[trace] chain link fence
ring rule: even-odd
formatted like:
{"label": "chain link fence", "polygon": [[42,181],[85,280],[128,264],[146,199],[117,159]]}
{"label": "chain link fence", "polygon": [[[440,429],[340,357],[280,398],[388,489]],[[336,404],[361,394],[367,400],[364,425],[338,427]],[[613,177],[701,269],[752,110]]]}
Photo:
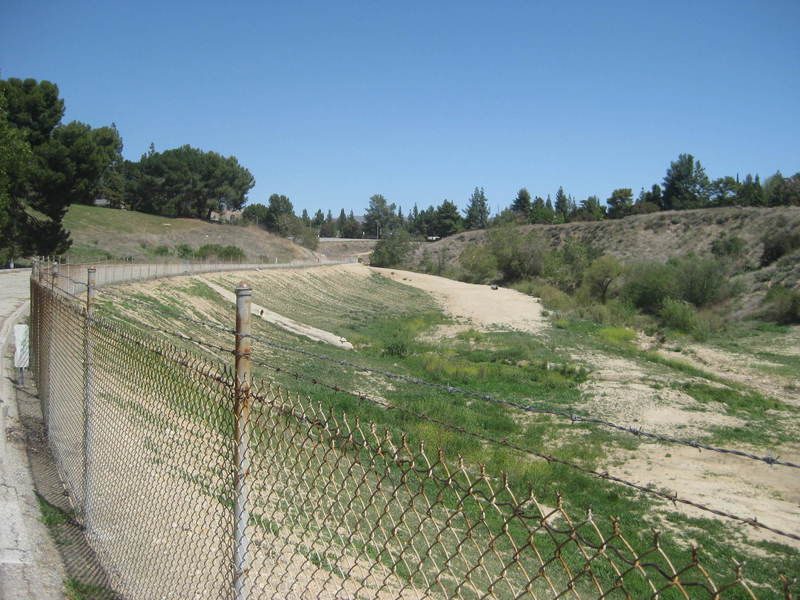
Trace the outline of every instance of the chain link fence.
{"label": "chain link fence", "polygon": [[659,535],[624,529],[620,521],[567,510],[560,497],[547,504],[530,493],[515,492],[503,476],[444,456],[438,449],[412,445],[370,424],[335,416],[309,398],[301,398],[267,381],[250,381],[249,300],[240,288],[236,339],[231,341],[231,364],[215,364],[92,311],[90,302],[59,291],[40,269],[31,282],[32,355],[50,446],[77,516],[119,596],[132,599],[193,598],[244,599],[327,598],[591,599],[796,598],[793,580],[783,577],[770,589],[749,585],[745,570],[734,566],[726,573],[711,573],[702,565],[702,552],[688,548],[678,561],[663,550]]}

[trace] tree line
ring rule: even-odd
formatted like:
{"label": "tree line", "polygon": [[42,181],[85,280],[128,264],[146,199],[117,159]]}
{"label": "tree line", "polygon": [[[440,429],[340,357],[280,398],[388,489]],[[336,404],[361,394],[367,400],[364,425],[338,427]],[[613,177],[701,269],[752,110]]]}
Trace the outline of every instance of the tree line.
{"label": "tree line", "polygon": [[[123,142],[114,124],[96,129],[76,121],[63,124],[64,104],[55,83],[11,78],[0,83],[0,264],[16,256],[63,253],[71,242],[61,223],[70,203],[93,203],[96,198],[105,198],[110,206],[165,216],[210,219],[213,213],[241,211],[256,180],[236,159],[186,145],[158,153],[153,145],[137,162],[122,159]],[[631,188],[616,188],[604,202],[594,194],[578,202],[560,186],[554,197],[533,196],[522,187],[508,207],[492,217],[484,189],[476,186],[462,214],[455,203],[446,199],[438,205],[421,209],[415,204],[408,214],[380,194],[373,195],[362,218],[342,209],[337,216],[318,210],[312,217],[305,209],[298,217],[288,196],[272,193],[266,204],[249,204],[235,220],[243,224],[253,223],[276,234],[291,237],[306,247],[315,248],[319,237],[371,238],[384,239],[398,231],[419,238],[441,238],[463,231],[513,223],[560,223],[618,218],[659,211],[738,205],[743,206],[800,205],[800,173],[786,178],[779,172],[761,182],[759,176],[708,178],[701,163],[689,154],[681,154],[669,167],[662,182],[641,190],[636,199]]]}
{"label": "tree line", "polygon": [[[395,232],[403,231],[412,237],[441,238],[463,231],[512,224],[551,224],[621,218],[667,210],[679,210],[733,206],[767,206],[800,205],[800,172],[788,178],[777,172],[762,183],[759,176],[748,175],[743,178],[728,176],[710,180],[700,162],[689,154],[681,154],[669,167],[662,182],[641,190],[636,199],[631,188],[618,188],[604,201],[594,194],[578,202],[560,186],[553,198],[533,197],[526,188],[521,188],[509,206],[491,218],[489,203],[483,188],[475,187],[462,214],[455,203],[445,199],[441,204],[420,210],[416,204],[405,216],[402,209],[379,194],[372,196],[362,220],[342,210],[336,219],[329,210],[326,215],[319,209],[311,219],[305,209],[299,218],[290,210],[283,212],[287,207],[286,203],[273,206],[274,195],[270,197],[269,206],[251,205],[244,210],[243,219],[246,223],[256,222],[273,232],[284,235],[291,229],[288,225],[294,218],[298,224],[312,229],[321,237],[359,237],[385,239]],[[283,214],[285,219],[282,226],[277,217]]]}
{"label": "tree line", "polygon": [[70,203],[93,204],[96,199],[104,197],[112,207],[122,207],[158,215],[209,219],[214,211],[241,209],[254,182],[253,175],[234,158],[200,150],[187,145],[157,153],[153,147],[138,161],[123,160],[123,142],[115,125],[95,128],[77,121],[62,123],[66,106],[55,83],[30,79],[10,78],[0,81],[0,264],[13,264],[15,257],[64,253],[71,244],[69,233],[61,225]]}

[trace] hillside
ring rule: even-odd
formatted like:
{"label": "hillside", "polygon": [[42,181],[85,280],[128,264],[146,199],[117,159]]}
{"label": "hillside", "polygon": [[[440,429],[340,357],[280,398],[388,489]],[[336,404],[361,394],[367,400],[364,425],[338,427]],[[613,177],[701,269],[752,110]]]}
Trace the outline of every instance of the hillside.
{"label": "hillside", "polygon": [[64,227],[70,232],[73,244],[69,252],[70,260],[74,262],[97,260],[132,259],[136,261],[176,259],[176,247],[180,244],[186,244],[195,249],[207,244],[230,245],[239,247],[245,252],[247,261],[281,262],[314,258],[314,253],[286,239],[269,233],[254,226],[244,227],[211,223],[195,219],[163,217],[131,211],[81,205],[72,205],[64,219]]}
{"label": "hillside", "polygon": [[[800,231],[800,207],[786,207],[769,208],[739,207],[680,211],[669,211],[596,222],[579,222],[556,225],[526,225],[518,227],[519,235],[523,236],[534,230],[554,247],[561,245],[570,240],[588,244],[605,253],[613,255],[626,263],[648,260],[663,260],[692,253],[709,254],[713,242],[728,236],[735,236],[743,241],[741,256],[743,267],[742,283],[750,301],[758,301],[770,285],[778,283],[794,286],[800,285],[800,253],[794,253],[764,268],[760,266],[764,237],[783,230]],[[436,242],[419,244],[415,249],[411,262],[414,269],[441,273],[459,269],[458,257],[468,245],[484,245],[487,240],[487,230],[477,230],[455,235]]]}

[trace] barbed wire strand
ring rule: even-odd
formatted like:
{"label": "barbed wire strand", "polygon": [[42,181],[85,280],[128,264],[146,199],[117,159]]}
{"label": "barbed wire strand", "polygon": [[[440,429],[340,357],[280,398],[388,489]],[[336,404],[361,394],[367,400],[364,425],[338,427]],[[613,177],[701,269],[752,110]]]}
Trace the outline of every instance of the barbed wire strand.
{"label": "barbed wire strand", "polygon": [[[236,350],[232,348],[220,346],[206,341],[195,338],[181,332],[172,331],[139,321],[136,325],[168,336],[175,337],[182,340],[191,342],[206,349],[211,349],[223,352],[236,356]],[[107,317],[114,318],[118,316],[101,305],[95,305],[94,308],[99,310]]]}
{"label": "barbed wire strand", "polygon": [[123,301],[129,301],[158,311],[173,318],[192,323],[201,326],[223,332],[232,335],[236,336],[236,331],[230,328],[197,319],[168,310],[157,304],[148,302],[129,296],[124,296],[110,291],[106,288],[103,288],[100,293],[109,295]]}
{"label": "barbed wire strand", "polygon": [[272,342],[251,334],[249,338],[267,346],[286,351],[298,353],[310,357],[363,371],[421,386],[433,388],[453,394],[457,394],[515,408],[527,412],[562,417],[574,422],[581,422],[599,425],[633,435],[668,443],[684,445],[698,449],[737,456],[766,463],[770,465],[778,465],[800,469],[800,465],[771,456],[760,456],[739,450],[712,446],[696,441],[670,437],[639,429],[625,426],[591,416],[584,416],[573,413],[523,404],[509,400],[499,399],[489,395],[462,389],[458,387],[430,382],[410,376],[393,373],[353,363],[349,361],[311,352],[306,350]]}
{"label": "barbed wire strand", "polygon": [[515,450],[557,464],[571,468],[592,476],[611,481],[672,502],[685,504],[707,512],[774,533],[780,536],[800,541],[800,535],[778,529],[762,523],[755,518],[748,518],[714,508],[686,498],[679,497],[677,493],[669,494],[624,479],[610,474],[606,471],[602,472],[586,467],[512,443],[507,440],[500,440],[464,428],[413,410],[391,404],[363,393],[351,391],[336,385],[326,383],[314,377],[305,376],[300,373],[253,359],[253,363],[324,388],[349,395],[358,399],[372,403],[385,409],[401,412],[485,442]]}
{"label": "barbed wire strand", "polygon": [[[384,377],[455,394],[478,399],[488,402],[507,406],[526,412],[554,416],[567,419],[574,423],[585,423],[597,425],[641,438],[645,438],[665,443],[680,445],[727,455],[731,455],[768,464],[800,469],[800,464],[782,460],[777,456],[766,455],[762,456],[736,449],[714,446],[697,441],[662,435],[639,428],[630,427],[595,417],[531,405],[527,405],[481,393],[462,389],[454,386],[436,383],[405,375],[397,374],[335,358],[267,340],[251,333],[249,338],[264,345],[285,351],[301,354],[319,360],[325,361],[352,368],[360,371],[373,373]],[[166,310],[157,304],[122,295],[103,289],[103,294],[108,294],[121,300],[130,301],[159,311],[172,317],[233,335],[237,335],[235,330],[196,319]]]}

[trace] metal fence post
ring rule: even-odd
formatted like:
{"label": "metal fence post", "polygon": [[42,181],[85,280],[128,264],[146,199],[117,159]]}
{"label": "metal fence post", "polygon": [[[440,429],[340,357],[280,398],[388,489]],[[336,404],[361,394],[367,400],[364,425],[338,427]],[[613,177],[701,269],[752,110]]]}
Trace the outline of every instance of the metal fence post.
{"label": "metal fence post", "polygon": [[84,330],[84,383],[83,398],[84,420],[83,458],[84,476],[83,483],[84,523],[88,535],[93,533],[93,487],[92,483],[93,467],[93,455],[94,411],[93,400],[93,349],[91,341],[91,322],[96,285],[96,269],[92,267],[87,269],[87,283]]}
{"label": "metal fence post", "polygon": [[252,342],[249,336],[251,329],[251,301],[252,289],[243,281],[236,287],[236,311],[235,402],[234,406],[235,426],[235,463],[234,467],[235,487],[234,520],[234,582],[235,600],[247,600],[249,595],[247,582],[248,572],[248,556],[249,537],[247,530],[249,519],[248,499],[250,462],[249,449],[250,438],[249,425],[251,409],[251,393],[252,375],[251,350]]}
{"label": "metal fence post", "polygon": [[59,268],[59,263],[53,262],[51,269],[51,291],[55,292],[58,284]]}

